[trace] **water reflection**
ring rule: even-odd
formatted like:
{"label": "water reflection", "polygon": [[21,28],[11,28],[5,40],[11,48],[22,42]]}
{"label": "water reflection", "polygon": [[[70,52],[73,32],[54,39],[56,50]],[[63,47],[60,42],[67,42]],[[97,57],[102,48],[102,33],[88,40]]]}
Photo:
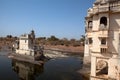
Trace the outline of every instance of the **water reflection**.
{"label": "water reflection", "polygon": [[[82,62],[82,58],[70,56],[65,58],[61,58],[51,59],[49,61],[45,62],[43,66],[39,66],[28,63],[23,62],[15,60],[10,60],[12,59],[7,58],[7,56],[0,56],[0,80],[85,80],[87,79],[83,79],[81,75],[77,72],[80,68],[81,70],[82,64],[81,66]],[[0,52],[1,55],[7,54],[9,52]]]}
{"label": "water reflection", "polygon": [[44,68],[43,65],[40,66],[32,64],[29,63],[16,60],[13,59],[12,61],[12,65],[13,69],[18,75],[20,80],[35,80],[35,77],[42,73],[43,73]]}

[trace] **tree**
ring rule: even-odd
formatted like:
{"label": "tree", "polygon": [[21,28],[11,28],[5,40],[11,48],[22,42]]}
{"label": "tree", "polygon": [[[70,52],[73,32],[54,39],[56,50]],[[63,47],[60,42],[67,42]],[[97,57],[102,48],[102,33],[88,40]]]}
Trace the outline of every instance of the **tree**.
{"label": "tree", "polygon": [[85,38],[85,37],[86,36],[82,35],[81,34],[80,42],[84,47]]}
{"label": "tree", "polygon": [[7,35],[6,37],[8,38],[12,38],[12,35]]}
{"label": "tree", "polygon": [[63,38],[62,41],[65,46],[69,46],[70,42],[67,38]]}
{"label": "tree", "polygon": [[73,38],[69,40],[72,42],[75,42],[77,40]]}
{"label": "tree", "polygon": [[60,39],[56,38],[53,34],[51,37],[46,40],[51,41],[58,41]]}

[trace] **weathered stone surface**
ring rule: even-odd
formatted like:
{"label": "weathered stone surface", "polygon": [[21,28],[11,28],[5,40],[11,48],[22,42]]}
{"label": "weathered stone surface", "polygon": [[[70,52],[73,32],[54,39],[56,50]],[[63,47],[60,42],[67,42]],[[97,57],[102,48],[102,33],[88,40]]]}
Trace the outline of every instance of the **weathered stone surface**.
{"label": "weathered stone surface", "polygon": [[96,66],[97,70],[100,70],[106,67],[108,67],[108,63],[107,62],[103,60],[100,60],[98,61]]}

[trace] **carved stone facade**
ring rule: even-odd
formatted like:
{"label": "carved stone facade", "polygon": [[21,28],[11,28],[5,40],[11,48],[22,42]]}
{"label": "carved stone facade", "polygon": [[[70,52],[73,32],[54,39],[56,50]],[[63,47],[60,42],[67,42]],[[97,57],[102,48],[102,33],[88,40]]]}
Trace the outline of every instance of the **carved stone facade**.
{"label": "carved stone facade", "polygon": [[120,80],[120,0],[96,0],[94,4],[93,3],[93,7],[88,9],[88,13],[85,19],[86,19],[86,23],[85,30],[86,31],[85,36],[86,36],[85,47],[84,60],[86,60],[88,61],[86,62],[91,62],[91,75],[90,79],[93,80],[102,80],[106,79],[111,80]]}
{"label": "carved stone facade", "polygon": [[29,33],[31,34],[24,34],[20,36],[18,40],[17,40],[13,46],[15,48],[15,52],[16,56],[20,57],[21,55],[22,57],[22,58],[34,60],[36,61],[37,60],[42,60],[44,58],[43,51],[43,47],[39,45],[35,44],[35,34],[33,30]]}

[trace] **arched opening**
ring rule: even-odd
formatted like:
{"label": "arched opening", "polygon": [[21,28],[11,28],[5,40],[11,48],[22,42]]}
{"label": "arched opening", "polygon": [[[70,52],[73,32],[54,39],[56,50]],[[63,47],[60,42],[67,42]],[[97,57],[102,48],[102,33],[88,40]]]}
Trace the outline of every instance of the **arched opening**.
{"label": "arched opening", "polygon": [[101,17],[100,22],[100,24],[104,24],[106,27],[107,23],[107,17]]}
{"label": "arched opening", "polygon": [[107,24],[107,17],[101,17],[100,22],[100,27],[102,28],[106,28]]}
{"label": "arched opening", "polygon": [[91,29],[92,29],[92,21],[89,21],[88,24],[88,28]]}
{"label": "arched opening", "polygon": [[108,65],[107,61],[101,60],[100,59],[97,63],[96,69],[97,69],[96,75],[98,76],[103,75],[108,75]]}

